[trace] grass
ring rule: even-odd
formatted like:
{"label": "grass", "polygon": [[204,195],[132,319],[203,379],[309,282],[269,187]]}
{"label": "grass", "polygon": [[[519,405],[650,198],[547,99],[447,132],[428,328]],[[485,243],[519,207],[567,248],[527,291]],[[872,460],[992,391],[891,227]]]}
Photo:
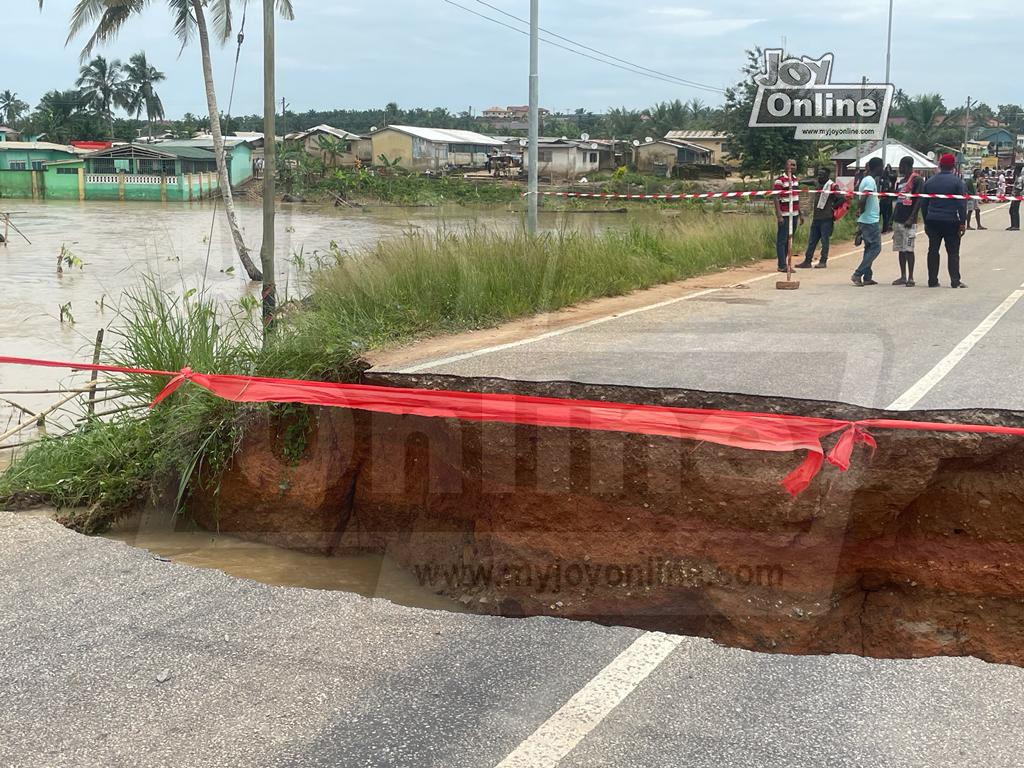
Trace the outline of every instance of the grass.
{"label": "grass", "polygon": [[[121,307],[121,330],[110,359],[116,364],[173,371],[189,365],[195,370],[341,381],[358,378],[366,352],[431,335],[492,326],[512,319],[774,257],[774,219],[763,215],[714,213],[704,209],[682,208],[678,215],[657,225],[591,234],[564,231],[531,238],[520,232],[505,233],[480,229],[461,233],[413,234],[385,241],[352,257],[337,253],[335,262],[312,273],[312,292],[306,300],[284,307],[273,335],[263,344],[256,323],[242,310],[227,316],[212,298],[190,292],[176,298],[148,282],[126,295]],[[241,440],[240,409],[260,409],[221,401],[195,387],[185,386],[158,408],[141,416],[91,421],[67,437],[47,439],[27,451],[0,478],[0,501],[34,500],[74,510],[63,519],[67,525],[92,534],[144,501],[156,486],[175,489],[179,508],[196,477],[215,483]],[[167,381],[160,377],[126,377],[120,384],[138,404],[150,402]],[[285,434],[284,454],[302,455],[301,436]],[[837,239],[852,235],[852,215],[837,227]],[[290,406],[285,418],[300,425],[304,418]],[[804,225],[796,247],[807,237]]]}
{"label": "grass", "polygon": [[261,367],[269,375],[345,379],[357,374],[364,353],[429,335],[488,327],[519,317],[561,308],[592,298],[612,296],[764,258],[773,251],[772,221],[763,216],[718,216],[695,213],[651,228],[638,226],[596,235],[562,232],[531,238],[524,234],[478,230],[461,233],[415,234],[381,243],[371,251],[314,274],[312,295],[302,310],[287,318],[265,353]]}

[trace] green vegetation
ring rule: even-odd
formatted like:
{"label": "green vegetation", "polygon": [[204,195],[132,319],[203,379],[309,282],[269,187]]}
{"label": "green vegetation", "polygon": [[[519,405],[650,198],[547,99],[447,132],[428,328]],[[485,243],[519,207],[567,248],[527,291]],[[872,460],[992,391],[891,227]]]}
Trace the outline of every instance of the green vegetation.
{"label": "green vegetation", "polygon": [[332,168],[330,157],[325,161],[300,150],[292,150],[284,153],[279,161],[278,182],[282,193],[300,199],[330,200],[339,197],[347,201],[369,201],[408,205],[437,205],[442,203],[479,204],[512,203],[520,200],[521,187],[487,180],[469,180],[459,175],[450,175],[438,178],[408,172],[396,167],[377,169],[358,168],[350,169]]}
{"label": "green vegetation", "polygon": [[[773,256],[774,220],[754,212],[727,214],[684,208],[655,228],[638,226],[597,234],[558,232],[531,239],[521,232],[503,233],[480,229],[462,233],[416,234],[385,241],[368,251],[346,256],[336,247],[310,276],[312,291],[308,299],[284,305],[273,335],[263,344],[258,323],[243,308],[219,309],[213,298],[190,292],[176,299],[147,283],[126,297],[121,308],[122,324],[111,362],[145,369],[177,370],[190,365],[193,370],[342,381],[358,379],[366,352],[434,334],[486,327],[534,313],[559,309],[592,298],[616,295]],[[110,420],[92,419],[71,435],[46,439],[28,451],[0,477],[0,499],[41,501],[66,510],[64,523],[87,532],[97,532],[137,505],[156,487],[176,494],[179,508],[187,505],[188,491],[197,481],[215,483],[237,448],[246,420],[243,413],[270,409],[280,426],[281,454],[296,463],[304,451],[312,413],[302,406],[241,406],[223,401],[187,384],[151,412],[144,409],[168,382],[163,377],[122,377],[119,383],[137,409]],[[852,217],[846,218],[836,236],[847,236],[852,230]]]}

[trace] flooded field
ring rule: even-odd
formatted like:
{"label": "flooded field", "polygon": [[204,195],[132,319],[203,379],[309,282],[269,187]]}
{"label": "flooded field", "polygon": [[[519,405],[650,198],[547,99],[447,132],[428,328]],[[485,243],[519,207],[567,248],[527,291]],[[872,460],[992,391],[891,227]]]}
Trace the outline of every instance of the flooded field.
{"label": "flooded field", "polygon": [[[230,305],[247,295],[259,297],[259,286],[248,281],[236,259],[222,209],[214,219],[213,202],[180,204],[3,200],[0,204],[32,244],[11,230],[9,247],[0,247],[0,289],[5,299],[0,305],[0,355],[75,361],[90,361],[97,329],[117,327],[117,309],[124,291],[148,276],[173,293],[203,287]],[[278,285],[282,298],[303,295],[305,273],[297,264],[315,265],[317,253],[325,254],[334,241],[342,251],[352,251],[407,232],[471,227],[512,228],[522,226],[521,216],[509,207],[473,209],[457,206],[438,208],[405,208],[383,207],[352,209],[287,204],[280,206],[277,227]],[[0,366],[0,395],[36,411],[56,401],[52,394],[22,394],[26,390],[49,389],[85,381],[60,370]],[[624,226],[631,217],[623,215],[543,214],[542,225],[550,229],[566,227],[589,229]],[[239,201],[239,215],[254,261],[258,264],[262,230],[260,205]],[[24,416],[8,403],[0,402],[0,430]],[[70,254],[75,265],[56,272],[60,253]]]}

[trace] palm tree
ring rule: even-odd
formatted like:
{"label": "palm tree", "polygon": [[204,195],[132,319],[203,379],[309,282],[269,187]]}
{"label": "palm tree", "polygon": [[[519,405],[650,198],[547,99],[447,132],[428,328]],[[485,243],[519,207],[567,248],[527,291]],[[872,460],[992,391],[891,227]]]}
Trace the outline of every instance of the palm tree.
{"label": "palm tree", "polygon": [[97,56],[81,68],[80,75],[76,83],[82,90],[83,99],[94,109],[97,114],[105,118],[110,128],[110,137],[114,138],[114,120],[113,111],[115,107],[127,105],[128,97],[121,62],[117,60],[109,61],[101,56]]}
{"label": "palm tree", "polygon": [[[264,278],[253,263],[239,226],[228,175],[225,150],[213,74],[210,39],[210,30],[206,17],[206,9],[210,8],[215,33],[222,44],[232,36],[233,0],[165,0],[173,19],[173,31],[184,46],[195,36],[199,39],[210,124],[218,170],[219,184],[232,237],[240,259],[250,279],[258,281]],[[95,47],[114,38],[127,21],[151,5],[151,0],[77,0],[70,23],[69,41],[91,25],[96,25],[82,52],[83,58],[87,57]],[[277,11],[288,20],[294,18],[291,0],[276,0]]]}
{"label": "palm tree", "polygon": [[166,79],[165,74],[149,64],[145,52],[140,52],[131,57],[124,69],[128,94],[126,109],[138,119],[145,110],[149,128],[149,136],[152,141],[154,121],[163,119],[165,115],[162,101],[155,89],[156,84]]}
{"label": "palm tree", "polygon": [[19,99],[16,94],[9,90],[5,90],[0,95],[0,114],[7,125],[13,127],[20,119],[30,106],[27,103]]}
{"label": "palm tree", "polygon": [[907,143],[919,151],[928,152],[934,149],[938,144],[956,140],[957,130],[951,121],[943,122],[945,109],[942,97],[937,94],[925,94],[903,99],[902,108],[906,121],[903,126],[894,126],[894,137]]}

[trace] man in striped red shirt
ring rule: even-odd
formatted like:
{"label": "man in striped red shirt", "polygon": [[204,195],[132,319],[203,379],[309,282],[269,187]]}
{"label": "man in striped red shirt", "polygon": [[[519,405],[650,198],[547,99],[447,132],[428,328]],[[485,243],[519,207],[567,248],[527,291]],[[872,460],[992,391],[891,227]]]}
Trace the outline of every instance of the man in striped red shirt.
{"label": "man in striped red shirt", "polygon": [[777,230],[776,247],[779,272],[788,272],[787,259],[790,235],[798,228],[800,220],[799,193],[799,184],[795,174],[797,164],[794,159],[789,159],[786,164],[784,173],[777,178],[774,183],[774,202],[777,221]]}

